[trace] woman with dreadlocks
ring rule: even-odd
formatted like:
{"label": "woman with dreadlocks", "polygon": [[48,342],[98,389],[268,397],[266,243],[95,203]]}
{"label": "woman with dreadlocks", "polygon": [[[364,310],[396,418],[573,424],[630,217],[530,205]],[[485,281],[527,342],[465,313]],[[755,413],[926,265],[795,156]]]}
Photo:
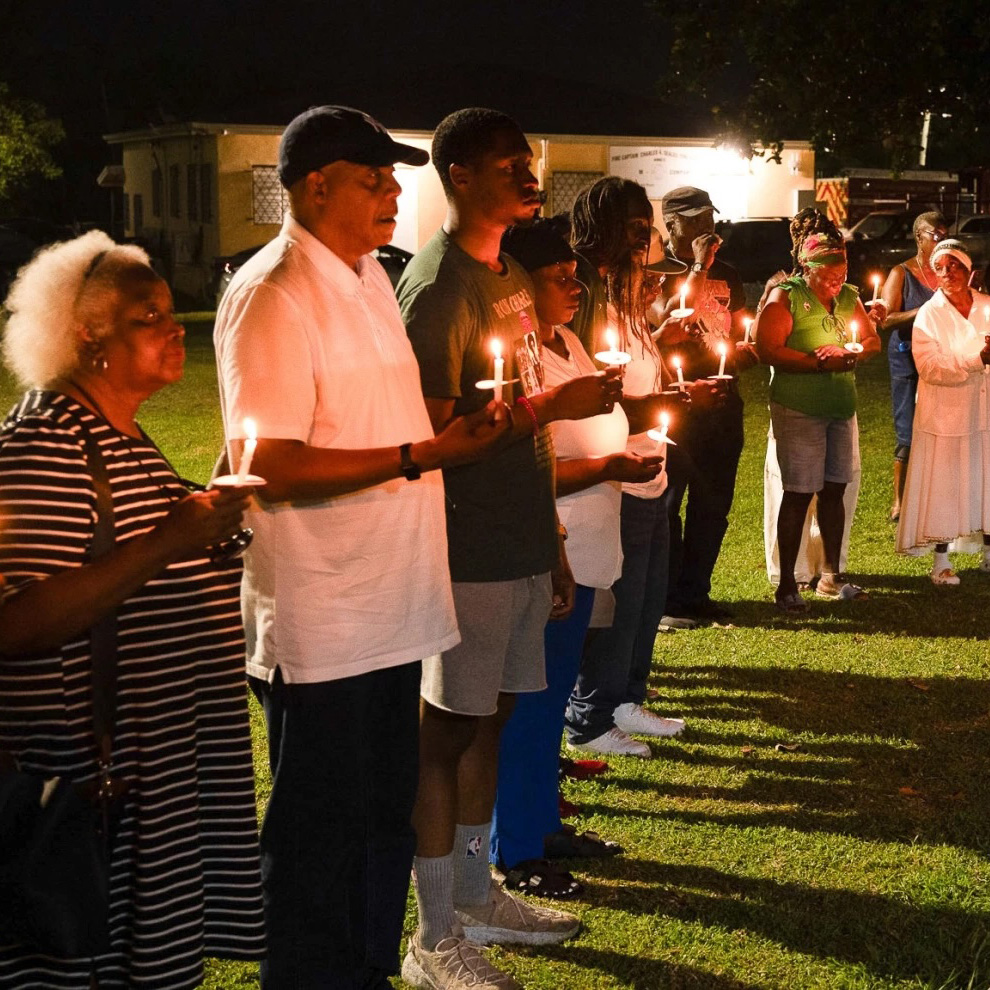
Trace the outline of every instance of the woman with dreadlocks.
{"label": "woman with dreadlocks", "polygon": [[[769,431],[764,473],[764,538],[767,573],[771,584],[779,583],[779,558],[777,536],[777,519],[783,494],[776,442],[771,425]],[[761,311],[771,290],[787,278],[801,275],[798,254],[803,240],[812,234],[826,234],[834,238],[842,236],[829,218],[813,208],[805,208],[790,221],[793,269],[789,275],[781,270],[769,279],[757,312]],[[799,590],[811,587],[816,583],[824,565],[824,552],[817,515],[817,499],[813,498],[806,517],[795,567],[795,579]],[[851,530],[859,494],[861,471],[857,418],[853,417],[853,454],[852,479],[846,487],[843,498],[845,519],[839,562],[842,572],[846,569]],[[882,314],[877,309],[877,318]]]}
{"label": "woman with dreadlocks", "polygon": [[[566,723],[569,748],[650,758],[650,748],[629,733],[669,737],[683,731],[684,720],[659,717],[643,708],[654,642],[666,595],[669,531],[665,493],[667,482],[665,469],[650,481],[622,484],[620,533],[623,561],[621,576],[612,587],[616,605],[611,626],[590,631],[578,678],[568,705]],[[633,357],[624,369],[624,404],[642,406],[642,397],[662,391],[661,360],[647,319],[642,273],[648,258],[653,211],[645,190],[635,182],[607,176],[577,197],[572,216],[574,248],[578,256],[578,276],[589,288],[571,325],[591,354],[606,348],[605,327],[614,327],[621,348]],[[656,453],[656,442],[642,435],[629,437],[627,451],[645,456]],[[665,271],[683,271],[679,262],[666,262]]]}
{"label": "woman with dreadlocks", "polygon": [[839,561],[845,518],[843,495],[853,476],[856,398],[854,370],[859,359],[880,353],[880,340],[853,286],[846,284],[847,265],[844,242],[827,231],[804,236],[796,257],[802,274],[785,278],[770,292],[757,324],[757,347],[762,361],[773,366],[770,391],[771,418],[783,488],[777,523],[781,575],[775,598],[778,609],[787,613],[800,613],[808,608],[799,595],[795,577],[795,565],[807,512],[813,496],[817,497],[825,560],[815,592],[822,598],[851,599],[866,597],[865,592],[844,578]]}

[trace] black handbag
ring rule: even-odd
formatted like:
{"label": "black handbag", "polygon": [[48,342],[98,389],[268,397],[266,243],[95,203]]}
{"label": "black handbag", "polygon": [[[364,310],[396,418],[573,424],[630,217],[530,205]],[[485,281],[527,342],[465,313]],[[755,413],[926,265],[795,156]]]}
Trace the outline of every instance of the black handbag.
{"label": "black handbag", "polygon": [[[111,776],[111,752],[116,713],[116,615],[113,611],[91,627],[93,730],[98,777],[88,784],[76,784],[60,777],[45,779],[39,774],[20,771],[10,754],[0,753],[0,945],[13,941],[32,951],[60,958],[91,958],[109,948],[109,857],[116,806],[125,786]],[[87,461],[96,492],[96,521],[90,557],[91,561],[108,553],[114,545],[113,508],[107,471],[97,444],[83,426]]]}

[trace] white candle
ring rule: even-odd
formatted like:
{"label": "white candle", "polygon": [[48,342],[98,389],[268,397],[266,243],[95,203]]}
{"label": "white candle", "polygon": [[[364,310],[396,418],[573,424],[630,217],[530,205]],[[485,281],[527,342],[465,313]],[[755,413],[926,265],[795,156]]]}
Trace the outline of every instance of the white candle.
{"label": "white candle", "polygon": [[680,358],[677,356],[673,356],[672,361],[675,368],[677,376],[677,387],[682,389],[685,385]]}
{"label": "white candle", "polygon": [[661,429],[660,435],[657,439],[657,452],[660,456],[664,454],[666,445],[668,438],[669,414],[665,411],[660,414],[659,420]]}
{"label": "white candle", "polygon": [[720,362],[718,372],[718,377],[725,377],[725,366],[727,350],[724,342],[718,345],[718,350],[720,357]]}
{"label": "white candle", "polygon": [[618,336],[615,329],[611,327],[607,327],[604,334],[609,352],[618,352],[619,346]]}
{"label": "white candle", "polygon": [[498,337],[493,337],[490,343],[490,347],[494,357],[494,397],[496,401],[502,401],[503,385],[504,360],[501,355],[502,351],[501,342]]}
{"label": "white candle", "polygon": [[850,323],[850,327],[852,338],[852,343],[854,344],[858,343],[857,339],[858,331],[858,325],[857,321],[853,320]]}
{"label": "white candle", "polygon": [[990,305],[984,306],[983,314],[985,323],[990,323]]}
{"label": "white candle", "polygon": [[682,284],[680,296],[680,309],[682,310],[686,309],[686,291],[687,293],[686,282]]}
{"label": "white candle", "polygon": [[877,274],[873,276],[874,292],[872,302],[875,303],[879,300],[879,292],[881,277]]}
{"label": "white candle", "polygon": [[257,429],[254,420],[250,418],[245,418],[243,426],[246,438],[242,452],[236,478],[236,482],[239,486],[244,484],[249,475],[251,463],[257,446]]}
{"label": "white candle", "polygon": [[751,330],[753,319],[747,317],[744,321],[745,332],[744,335],[744,343],[749,344],[751,343]]}

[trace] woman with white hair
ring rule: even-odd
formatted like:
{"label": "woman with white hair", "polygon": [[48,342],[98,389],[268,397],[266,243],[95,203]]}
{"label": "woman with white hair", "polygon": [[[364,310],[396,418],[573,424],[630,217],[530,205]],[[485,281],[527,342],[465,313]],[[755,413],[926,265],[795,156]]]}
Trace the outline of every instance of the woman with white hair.
{"label": "woman with white hair", "polygon": [[939,285],[932,298],[918,309],[912,337],[912,350],[919,377],[912,446],[897,535],[897,550],[915,554],[933,548],[932,582],[938,585],[957,586],[960,581],[948,558],[949,543],[956,541],[955,549],[982,549],[981,571],[990,572],[990,381],[986,368],[990,363],[990,297],[969,287],[972,262],[959,240],[942,240],[932,251],[930,264]]}
{"label": "woman with white hair", "polygon": [[[93,232],[44,251],[20,272],[7,300],[6,361],[29,389],[0,428],[0,570],[6,578],[0,615],[0,749],[14,756],[22,771],[84,784],[98,777],[89,681],[97,657],[109,657],[116,672],[116,710],[110,775],[127,784],[110,850],[109,939],[88,958],[55,959],[17,942],[9,928],[0,928],[0,986],[193,988],[203,980],[203,956],[257,959],[264,954],[259,855],[238,593],[240,566],[206,550],[237,533],[247,499],[243,489],[190,492],[136,421],[142,401],[183,375],[184,329],[175,322],[169,287],[151,270],[146,253]],[[107,615],[115,619],[116,635],[107,648],[96,646]],[[107,553],[95,549],[106,521],[110,522]]]}

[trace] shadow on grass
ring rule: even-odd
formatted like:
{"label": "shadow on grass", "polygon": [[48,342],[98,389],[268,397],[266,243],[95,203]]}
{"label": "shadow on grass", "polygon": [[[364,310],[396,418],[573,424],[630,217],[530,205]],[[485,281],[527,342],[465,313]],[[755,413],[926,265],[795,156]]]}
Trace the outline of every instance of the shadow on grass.
{"label": "shadow on grass", "polygon": [[567,964],[612,975],[634,990],[757,990],[758,985],[744,982],[725,976],[721,976],[692,967],[611,951],[579,946],[546,947],[536,950],[541,958],[554,959]]}
{"label": "shadow on grass", "polygon": [[[984,987],[990,979],[990,960],[984,953],[990,933],[990,914],[939,907],[925,907],[878,895],[739,876],[709,867],[665,864],[622,857],[607,864],[609,876],[629,883],[600,887],[589,880],[587,899],[608,901],[609,907],[632,914],[655,915],[717,927],[727,932],[742,930],[795,952],[862,965],[876,975],[900,979],[918,979],[934,985],[961,975],[960,987],[972,976],[972,986]],[[732,986],[716,982],[705,986]]]}
{"label": "shadow on grass", "polygon": [[[987,771],[990,742],[990,683],[970,678],[927,678],[924,682],[808,670],[700,665],[662,669],[652,680],[670,699],[671,713],[686,716],[690,727],[681,740],[653,745],[657,757],[689,765],[735,768],[743,775],[741,786],[659,783],[628,775],[610,778],[618,787],[671,798],[658,808],[622,809],[624,814],[743,826],[767,826],[836,833],[877,841],[941,843],[970,848],[985,855],[990,849],[990,782]],[[752,733],[738,730],[740,715],[763,726]],[[689,808],[690,801],[723,803],[719,810]],[[801,743],[796,752],[776,752],[777,743]],[[605,801],[593,806],[581,801],[586,811],[611,812]],[[691,719],[708,719],[707,724],[691,727]],[[722,713],[720,694],[730,706]]]}

